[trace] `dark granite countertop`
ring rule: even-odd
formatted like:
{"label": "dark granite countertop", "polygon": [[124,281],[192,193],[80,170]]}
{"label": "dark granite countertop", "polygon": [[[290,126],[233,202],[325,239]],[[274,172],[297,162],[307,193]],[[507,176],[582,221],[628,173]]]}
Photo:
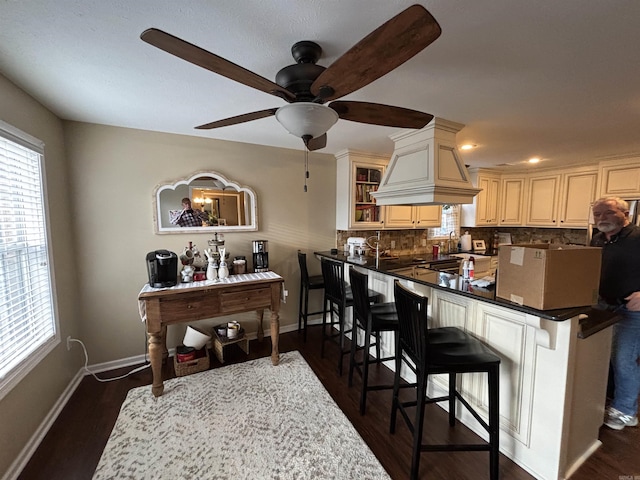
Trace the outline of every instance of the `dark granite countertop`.
{"label": "dark granite countertop", "polygon": [[580,315],[585,317],[580,320],[581,330],[578,335],[581,338],[585,338],[611,325],[617,321],[615,313],[598,310],[590,306],[575,307],[551,310],[541,310],[514,303],[506,299],[496,297],[494,284],[487,287],[476,287],[460,279],[458,275],[442,272],[437,272],[438,284],[414,278],[403,276],[399,271],[405,268],[414,267],[429,269],[430,265],[448,261],[455,258],[444,253],[434,258],[431,254],[424,254],[415,256],[381,257],[377,266],[375,257],[368,256],[360,257],[350,257],[340,253],[334,254],[329,251],[314,252],[316,255],[331,258],[346,263],[399,278],[404,278],[436,289],[443,290],[515,310],[553,321],[563,321]]}

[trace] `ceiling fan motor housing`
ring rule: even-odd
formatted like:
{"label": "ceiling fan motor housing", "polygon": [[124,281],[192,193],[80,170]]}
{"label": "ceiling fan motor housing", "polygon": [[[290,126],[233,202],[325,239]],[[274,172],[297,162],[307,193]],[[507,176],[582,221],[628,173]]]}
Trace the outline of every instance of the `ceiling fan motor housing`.
{"label": "ceiling fan motor housing", "polygon": [[283,68],[276,74],[275,82],[282,87],[288,90],[296,95],[296,101],[311,101],[315,99],[315,96],[311,94],[310,89],[311,85],[315,80],[326,68],[316,64],[321,55],[322,51],[321,47],[313,41],[300,41],[292,46],[291,51],[293,57],[297,63]]}

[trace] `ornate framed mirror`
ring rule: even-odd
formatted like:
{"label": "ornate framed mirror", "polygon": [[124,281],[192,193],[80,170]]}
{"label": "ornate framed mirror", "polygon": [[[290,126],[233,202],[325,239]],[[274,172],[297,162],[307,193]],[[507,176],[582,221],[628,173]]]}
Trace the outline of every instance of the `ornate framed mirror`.
{"label": "ornate framed mirror", "polygon": [[[202,171],[172,182],[156,186],[153,197],[154,203],[154,222],[157,234],[257,231],[257,196],[251,187],[242,186],[216,172]],[[187,214],[197,219],[197,222],[184,222]],[[183,199],[190,199],[192,209],[188,209],[188,204],[183,205]]]}

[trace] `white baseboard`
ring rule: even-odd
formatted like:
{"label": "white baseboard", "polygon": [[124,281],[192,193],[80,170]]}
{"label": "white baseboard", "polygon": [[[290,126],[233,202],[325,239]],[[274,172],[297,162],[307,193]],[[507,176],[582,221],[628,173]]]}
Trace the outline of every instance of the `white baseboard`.
{"label": "white baseboard", "polygon": [[[79,370],[58,399],[38,428],[4,475],[1,480],[16,480],[34,453],[77,388],[84,376],[89,375],[90,372],[95,374],[103,372],[136,365],[139,365],[149,360],[146,354],[88,366],[88,373],[82,366]],[[292,324],[281,327],[280,333],[286,333],[297,330],[297,324]],[[257,339],[257,334],[253,333],[248,335],[249,340]],[[270,330],[265,330],[264,334],[265,338],[270,336]],[[175,353],[175,349],[169,349],[170,356]]]}
{"label": "white baseboard", "polygon": [[62,410],[80,383],[85,373],[83,369],[80,369],[63,392],[23,449],[2,478],[2,480],[16,480],[44,438]]}

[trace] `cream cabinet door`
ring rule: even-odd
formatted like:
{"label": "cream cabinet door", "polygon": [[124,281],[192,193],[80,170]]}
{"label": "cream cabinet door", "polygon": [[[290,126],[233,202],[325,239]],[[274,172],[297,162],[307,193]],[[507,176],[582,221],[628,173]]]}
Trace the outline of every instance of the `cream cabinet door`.
{"label": "cream cabinet door", "polygon": [[414,207],[409,205],[394,205],[386,207],[386,213],[385,228],[411,228],[415,226],[414,213]]}
{"label": "cream cabinet door", "polygon": [[442,206],[420,206],[394,205],[386,207],[386,213],[385,228],[428,228],[439,227],[441,224],[441,216]]}
{"label": "cream cabinet door", "polygon": [[[529,441],[529,433],[532,427],[531,420],[531,403],[534,396],[532,388],[535,373],[536,357],[536,329],[528,325],[526,314],[485,303],[480,301],[477,306],[473,333],[501,357],[500,376],[500,421],[502,428],[506,428],[513,437],[521,441],[526,445]],[[472,403],[486,419],[488,409],[488,395],[485,379],[479,374],[474,374],[471,387]]]}
{"label": "cream cabinet door", "polygon": [[498,207],[500,183],[499,177],[491,177],[479,176],[478,181],[478,188],[482,188],[482,190],[477,196],[478,205],[477,206],[477,211],[476,226],[498,225]]}
{"label": "cream cabinet door", "polygon": [[640,198],[640,158],[611,161],[601,163],[601,172],[602,184],[599,196],[616,196],[629,199]]}
{"label": "cream cabinet door", "polygon": [[596,170],[587,172],[565,173],[562,178],[562,193],[560,197],[559,208],[559,221],[558,226],[563,227],[579,227],[586,228],[588,223],[590,205],[596,198],[597,180],[598,174]]}
{"label": "cream cabinet door", "polygon": [[527,221],[527,226],[555,226],[558,224],[557,211],[557,207],[560,184],[560,175],[546,175],[548,176],[532,177],[529,178]]}
{"label": "cream cabinet door", "polygon": [[442,223],[442,206],[420,206],[414,207],[415,221],[416,228],[429,228],[440,227]]}
{"label": "cream cabinet door", "polygon": [[514,177],[512,178],[504,176],[501,181],[500,209],[499,224],[506,226],[522,226],[524,222],[523,216],[525,195],[525,189],[526,181],[524,177]]}
{"label": "cream cabinet door", "polygon": [[461,206],[461,226],[466,227],[475,227],[492,226],[498,224],[498,204],[500,200],[500,174],[485,169],[481,171],[475,170],[470,170],[471,178],[474,186],[482,190],[475,196],[472,204],[465,204]]}

